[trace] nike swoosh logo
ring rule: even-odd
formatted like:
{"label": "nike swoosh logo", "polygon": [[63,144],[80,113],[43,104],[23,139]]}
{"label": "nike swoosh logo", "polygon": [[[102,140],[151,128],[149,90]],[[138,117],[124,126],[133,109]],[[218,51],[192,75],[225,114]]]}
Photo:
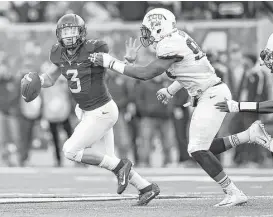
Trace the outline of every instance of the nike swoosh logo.
{"label": "nike swoosh logo", "polygon": [[210,96],[210,100],[211,99],[215,97],[217,96],[215,94],[214,96]]}
{"label": "nike swoosh logo", "polygon": [[124,173],[123,180],[121,183],[121,185],[125,185],[126,179],[125,175]]}
{"label": "nike swoosh logo", "polygon": [[106,114],[110,112],[108,112],[102,112],[102,114]]}
{"label": "nike swoosh logo", "polygon": [[81,65],[83,62],[79,62],[81,63],[77,63],[77,66]]}
{"label": "nike swoosh logo", "polygon": [[154,197],[155,193],[153,192],[152,191],[150,197],[147,198],[147,200],[152,199],[150,198]]}

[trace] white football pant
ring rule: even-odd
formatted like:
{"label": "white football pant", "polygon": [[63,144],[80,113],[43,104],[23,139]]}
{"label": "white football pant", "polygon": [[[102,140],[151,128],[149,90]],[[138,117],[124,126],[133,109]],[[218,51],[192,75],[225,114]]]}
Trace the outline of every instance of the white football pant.
{"label": "white football pant", "polygon": [[189,154],[197,151],[204,150],[209,150],[212,142],[220,128],[226,114],[225,112],[221,112],[216,109],[214,105],[218,102],[223,101],[226,99],[230,100],[232,98],[231,93],[227,85],[223,83],[209,88],[202,94],[198,101],[197,106],[194,111],[191,119],[189,131],[189,141],[188,150]]}
{"label": "white football pant", "polygon": [[115,102],[113,100],[100,107],[91,111],[83,111],[82,119],[75,129],[72,135],[65,143],[63,147],[63,151],[65,155],[68,159],[74,160],[80,162],[82,157],[82,154],[85,148],[91,148],[113,157],[115,157],[114,150],[114,140],[113,127],[116,122],[118,118],[118,108]]}

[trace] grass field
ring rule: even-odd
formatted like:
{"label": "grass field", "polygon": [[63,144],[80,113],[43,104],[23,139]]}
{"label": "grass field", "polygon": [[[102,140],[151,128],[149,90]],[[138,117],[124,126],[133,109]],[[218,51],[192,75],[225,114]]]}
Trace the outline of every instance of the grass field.
{"label": "grass field", "polygon": [[26,217],[69,217],[86,216],[95,217],[99,216],[104,217],[124,217],[136,217],[201,216],[226,216],[237,217],[256,216],[273,217],[273,169],[228,169],[227,172],[233,180],[249,197],[248,203],[242,206],[229,208],[216,208],[212,206],[217,203],[223,198],[223,194],[220,188],[208,177],[199,169],[167,168],[138,169],[139,172],[149,180],[158,183],[161,189],[161,195],[145,207],[137,207],[133,206],[137,200],[137,192],[131,185],[121,196],[116,194],[116,181],[114,175],[105,170],[91,167],[87,168],[0,168],[0,216]]}

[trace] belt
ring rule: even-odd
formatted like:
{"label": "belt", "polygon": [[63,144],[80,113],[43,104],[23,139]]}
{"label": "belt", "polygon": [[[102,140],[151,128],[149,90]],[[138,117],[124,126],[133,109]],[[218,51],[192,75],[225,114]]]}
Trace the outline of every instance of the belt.
{"label": "belt", "polygon": [[212,87],[217,86],[224,83],[224,82],[221,81],[219,82],[212,86]]}

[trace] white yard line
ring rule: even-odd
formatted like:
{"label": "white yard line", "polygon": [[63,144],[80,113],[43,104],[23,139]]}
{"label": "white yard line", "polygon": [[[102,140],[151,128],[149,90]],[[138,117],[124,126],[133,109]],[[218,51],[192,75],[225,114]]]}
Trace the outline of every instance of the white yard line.
{"label": "white yard line", "polygon": [[[71,167],[61,168],[34,168],[30,167],[20,168],[16,168],[0,167],[0,174],[34,174],[38,173],[61,174],[88,174],[92,175],[99,174],[108,175],[110,171],[103,170],[103,169],[90,166],[91,167],[85,168],[75,168]],[[203,170],[199,168],[135,168],[139,173],[145,175],[181,175],[186,174],[190,175],[194,174],[198,175],[205,174]],[[229,174],[240,175],[273,175],[273,169],[253,169],[245,168],[247,169],[241,168],[228,168],[224,170]]]}
{"label": "white yard line", "polygon": [[[163,182],[182,181],[202,182],[213,182],[213,180],[208,176],[202,176],[194,175],[196,176],[188,175],[181,175],[179,176],[146,176],[147,179],[156,182]],[[273,176],[261,177],[243,176],[231,175],[230,178],[235,181],[238,182],[269,182],[273,181]],[[91,176],[76,176],[75,179],[77,181],[85,181],[92,182],[92,181],[96,182],[98,181],[102,182],[106,182],[110,180],[115,180],[115,178],[111,177],[96,177],[89,175]]]}
{"label": "white yard line", "polygon": [[[88,201],[103,201],[124,200],[130,200],[137,199],[137,195],[127,196],[121,196],[109,195],[107,196],[100,196],[78,197],[35,197],[31,198],[27,197],[15,198],[0,198],[0,204],[11,203],[37,203],[56,202],[67,202]],[[214,195],[203,197],[196,198],[183,195],[179,196],[180,195],[161,195],[158,199],[167,200],[208,200],[221,199],[222,195],[218,196]],[[273,196],[250,196],[249,199],[260,199],[273,200]]]}

